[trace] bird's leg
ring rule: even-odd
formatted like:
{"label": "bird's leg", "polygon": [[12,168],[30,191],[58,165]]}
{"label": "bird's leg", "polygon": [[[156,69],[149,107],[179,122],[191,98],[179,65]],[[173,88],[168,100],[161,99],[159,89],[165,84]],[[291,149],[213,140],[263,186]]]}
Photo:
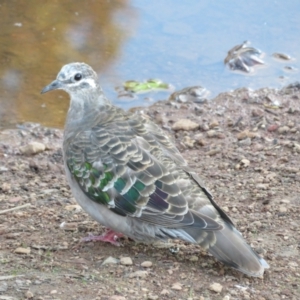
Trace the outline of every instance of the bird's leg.
{"label": "bird's leg", "polygon": [[90,235],[89,236],[82,239],[81,242],[100,241],[104,242],[108,242],[116,246],[120,246],[121,245],[118,241],[117,243],[118,238],[123,237],[123,234],[119,233],[116,232],[108,228],[107,228],[105,232],[101,235],[98,236]]}

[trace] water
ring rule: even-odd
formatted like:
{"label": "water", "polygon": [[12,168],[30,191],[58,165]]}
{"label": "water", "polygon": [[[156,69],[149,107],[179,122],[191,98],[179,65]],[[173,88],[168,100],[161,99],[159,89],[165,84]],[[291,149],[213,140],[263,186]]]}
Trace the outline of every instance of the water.
{"label": "water", "polygon": [[[211,91],[211,98],[221,92],[245,86],[255,89],[266,86],[278,88],[299,79],[299,70],[287,72],[284,66],[292,66],[300,70],[300,33],[300,4],[299,0],[281,1],[218,1],[200,0],[177,1],[173,0],[151,1],[136,0],[102,1],[42,1],[8,0],[0,3],[0,55],[1,60],[0,79],[0,128],[24,121],[38,122],[48,126],[63,127],[65,116],[69,103],[67,95],[61,91],[40,95],[41,89],[55,78],[62,65],[74,61],[83,61],[91,65],[98,73],[105,93],[115,103],[125,108],[148,105],[153,101],[167,98],[169,93],[141,95],[136,99],[118,99],[114,89],[128,79],[142,81],[151,78],[158,78],[173,85],[177,89],[195,85],[202,85]],[[227,69],[223,63],[227,51],[245,40],[251,41],[251,45],[263,51],[266,65],[249,75],[235,73]],[[275,52],[282,52],[294,58],[291,62],[279,61],[270,56]]]}

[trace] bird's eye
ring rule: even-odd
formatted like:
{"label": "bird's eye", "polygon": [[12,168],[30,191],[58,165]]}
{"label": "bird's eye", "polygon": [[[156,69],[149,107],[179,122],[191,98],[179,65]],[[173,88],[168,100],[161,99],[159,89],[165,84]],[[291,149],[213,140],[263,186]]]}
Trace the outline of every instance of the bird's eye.
{"label": "bird's eye", "polygon": [[82,79],[82,75],[79,73],[77,73],[74,77],[75,81],[80,81]]}

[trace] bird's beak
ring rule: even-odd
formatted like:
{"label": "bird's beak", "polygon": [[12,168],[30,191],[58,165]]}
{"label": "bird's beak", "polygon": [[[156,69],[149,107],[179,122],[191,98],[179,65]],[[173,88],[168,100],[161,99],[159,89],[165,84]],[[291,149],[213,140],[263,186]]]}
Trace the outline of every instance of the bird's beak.
{"label": "bird's beak", "polygon": [[43,94],[50,91],[58,89],[61,89],[62,87],[62,83],[60,81],[56,80],[54,80],[54,81],[45,87],[44,88],[41,92],[41,94]]}

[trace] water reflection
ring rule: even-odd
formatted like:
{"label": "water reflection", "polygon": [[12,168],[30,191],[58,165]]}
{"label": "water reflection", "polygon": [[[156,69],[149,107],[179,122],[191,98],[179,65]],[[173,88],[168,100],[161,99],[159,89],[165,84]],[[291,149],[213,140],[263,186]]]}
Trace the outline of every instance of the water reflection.
{"label": "water reflection", "polygon": [[121,13],[129,19],[134,15],[134,10],[129,8],[127,1],[122,0],[118,1],[61,1],[42,2],[38,0],[31,1],[2,1],[0,13],[1,17],[0,56],[2,64],[0,72],[0,106],[1,124],[17,121],[32,121],[39,122],[52,126],[63,126],[65,113],[69,104],[68,97],[62,93],[49,97],[39,98],[39,92],[44,85],[51,80],[63,64],[73,61],[83,61],[94,66],[101,74],[119,57],[121,46],[127,38],[128,32],[115,20],[115,16]]}
{"label": "water reflection", "polygon": [[[195,0],[182,1],[176,0],[149,1],[139,0],[122,0],[100,1],[91,0],[39,1],[6,0],[0,2],[0,57],[1,61],[0,78],[0,125],[23,121],[39,122],[49,126],[62,127],[69,103],[67,95],[60,91],[41,97],[39,93],[42,87],[51,81],[64,64],[75,61],[83,61],[91,65],[99,74],[103,88],[108,97],[125,108],[150,104],[154,101],[168,98],[171,92],[153,93],[125,99],[119,98],[114,88],[129,80],[144,82],[151,78],[156,78],[175,87],[177,91],[187,87],[200,86],[209,90],[211,98],[223,91],[244,86],[255,88],[267,86],[280,87],[298,79],[300,66],[299,59],[300,1],[292,0],[287,2],[270,0],[245,2],[236,0],[223,1]],[[232,72],[224,66],[223,61],[229,49],[244,40],[248,40],[265,53],[263,60],[266,66],[249,75],[239,74]],[[288,60],[273,58],[272,53],[284,53],[294,59]]]}

